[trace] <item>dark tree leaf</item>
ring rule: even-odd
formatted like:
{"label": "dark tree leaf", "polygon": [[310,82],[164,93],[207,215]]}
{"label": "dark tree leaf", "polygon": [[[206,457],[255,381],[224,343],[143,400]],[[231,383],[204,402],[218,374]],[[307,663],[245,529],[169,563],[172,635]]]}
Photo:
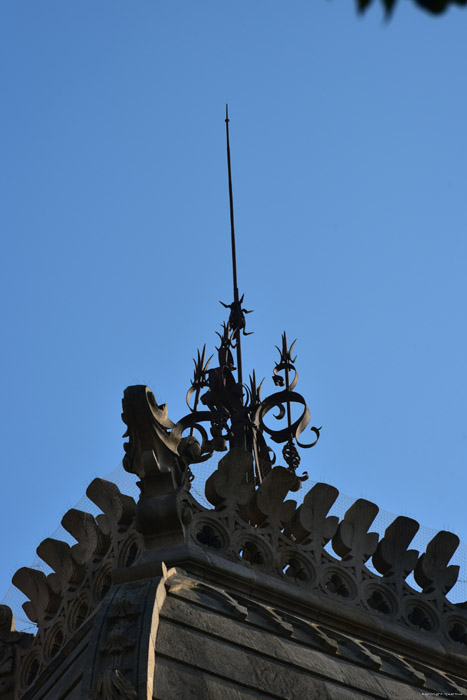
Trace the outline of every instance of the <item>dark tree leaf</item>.
{"label": "dark tree leaf", "polygon": [[357,0],[358,10],[361,13],[363,13],[368,7],[371,4],[372,0]]}
{"label": "dark tree leaf", "polygon": [[430,12],[434,14],[439,14],[445,11],[446,8],[449,3],[449,0],[415,0],[417,4]]}
{"label": "dark tree leaf", "polygon": [[[442,14],[450,5],[467,6],[467,0],[413,0],[415,4],[433,14]],[[390,17],[397,2],[397,0],[381,0],[386,12],[386,17]],[[372,4],[373,0],[356,0],[357,6],[359,13],[363,13]]]}
{"label": "dark tree leaf", "polygon": [[467,0],[416,0],[417,4],[432,13],[437,14],[444,12],[450,4],[456,4],[460,6],[464,6],[467,5]]}
{"label": "dark tree leaf", "polygon": [[383,0],[383,3],[385,7],[386,13],[386,17],[390,17],[390,15],[391,15],[396,2],[396,0]]}

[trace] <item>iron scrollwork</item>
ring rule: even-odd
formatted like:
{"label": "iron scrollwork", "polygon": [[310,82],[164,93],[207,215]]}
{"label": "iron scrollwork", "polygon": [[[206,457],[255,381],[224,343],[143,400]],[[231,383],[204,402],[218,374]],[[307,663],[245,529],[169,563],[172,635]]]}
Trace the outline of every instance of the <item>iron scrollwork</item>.
{"label": "iron scrollwork", "polygon": [[[282,452],[283,457],[289,469],[296,471],[300,463],[300,456],[296,445],[302,448],[311,448],[318,442],[321,428],[311,427],[311,431],[315,434],[315,439],[310,443],[303,443],[299,441],[299,437],[308,425],[310,421],[310,412],[303,396],[294,390],[298,381],[298,373],[295,367],[296,357],[292,358],[292,351],[296,341],[294,341],[289,348],[285,331],[282,336],[282,348],[277,347],[280,357],[274,368],[273,375],[273,381],[276,386],[285,388],[265,398],[259,405],[255,413],[254,422],[260,432],[265,431],[276,444],[285,443]],[[286,417],[287,423],[285,427],[274,429],[264,423],[264,417],[274,408],[278,408],[278,413],[273,417],[279,421]],[[297,404],[302,407],[299,417],[293,420],[292,415],[292,404]],[[304,480],[309,477],[306,472],[300,479]]]}
{"label": "iron scrollwork", "polygon": [[[248,386],[236,381],[234,374],[235,369],[232,351],[235,347],[241,332],[246,336],[244,313],[248,313],[239,306],[240,320],[232,305],[222,305],[231,309],[229,320],[222,327],[222,333],[218,333],[220,344],[217,348],[219,367],[209,369],[211,357],[206,361],[206,346],[201,353],[198,349],[192,383],[187,395],[187,403],[191,412],[178,423],[179,430],[190,430],[190,437],[197,430],[201,438],[201,452],[197,461],[204,461],[216,451],[225,451],[228,447],[241,447],[254,454],[255,474],[251,476],[257,483],[262,481],[275,462],[276,456],[266,441],[265,434],[275,443],[284,444],[282,454],[288,468],[295,472],[301,462],[297,447],[310,448],[316,444],[320,435],[320,428],[312,427],[315,438],[311,443],[303,443],[298,439],[310,422],[310,412],[303,396],[294,390],[299,379],[292,353],[295,341],[288,347],[286,333],[282,334],[282,347],[278,349],[280,357],[273,370],[273,382],[280,390],[261,400],[261,391],[264,379],[258,386],[254,370]],[[286,425],[276,429],[265,423],[265,416],[275,407],[278,411],[273,417],[278,420],[286,419]],[[294,419],[292,413],[292,405],[300,405],[300,416]],[[211,438],[202,424],[209,422]],[[205,406],[207,410],[199,410],[200,403]],[[304,480],[309,476],[305,473],[300,480]],[[193,406],[190,400],[194,397]]]}

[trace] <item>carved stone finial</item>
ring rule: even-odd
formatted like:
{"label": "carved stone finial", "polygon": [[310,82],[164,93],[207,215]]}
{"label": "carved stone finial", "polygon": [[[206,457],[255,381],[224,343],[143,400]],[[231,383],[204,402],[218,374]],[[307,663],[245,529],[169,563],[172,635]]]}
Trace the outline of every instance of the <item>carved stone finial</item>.
{"label": "carved stone finial", "polygon": [[272,469],[263,481],[254,495],[249,508],[249,514],[250,518],[254,524],[261,526],[267,523],[278,528],[287,523],[291,520],[295,512],[296,506],[296,501],[292,500],[284,501],[289,491],[297,491],[301,486],[300,480],[293,471],[280,466]]}
{"label": "carved stone finial", "polygon": [[102,532],[91,514],[75,509],[70,509],[63,517],[61,523],[64,528],[77,540],[77,544],[71,548],[72,554],[78,564],[86,564],[95,556],[103,556],[110,546],[110,537]]}
{"label": "carved stone finial", "polygon": [[79,564],[73,556],[71,547],[65,542],[51,538],[47,538],[41,542],[36,551],[39,557],[52,568],[54,572],[47,577],[49,583],[54,593],[61,594],[70,583],[78,583],[83,579],[86,570],[83,563]]}
{"label": "carved stone finial", "polygon": [[293,534],[298,542],[302,542],[310,537],[319,547],[323,547],[334,535],[337,529],[339,519],[335,516],[326,517],[330,509],[338,497],[338,490],[330,485],[322,483],[316,483],[309,491],[304,498],[303,504],[297,509],[291,528]]}
{"label": "carved stone finial", "polygon": [[415,520],[403,516],[399,516],[392,522],[386,530],[384,536],[378,545],[372,560],[375,567],[384,577],[394,577],[403,581],[414,568],[416,564],[418,556],[418,551],[407,549],[419,528],[419,524]]}
{"label": "carved stone finial", "polygon": [[371,555],[375,552],[378,541],[378,533],[368,533],[368,530],[376,516],[379,510],[378,506],[364,499],[358,499],[346,512],[343,520],[340,524],[332,541],[332,545],[334,550],[344,561],[352,559],[362,563],[366,562]]}
{"label": "carved stone finial", "polygon": [[47,616],[56,612],[60,599],[52,590],[46,576],[43,572],[27,567],[21,567],[14,575],[12,579],[13,584],[23,592],[30,599],[23,604],[23,609],[31,621],[39,623]]}
{"label": "carved stone finial", "polygon": [[[147,386],[138,385],[125,388],[122,404],[123,409],[122,418],[128,429],[124,436],[129,438],[129,442],[124,444],[125,454],[123,465],[126,471],[137,474],[143,482],[146,477],[158,474],[171,474],[176,483],[181,483],[183,473],[185,466],[179,451],[182,436],[183,426],[176,426],[169,418],[166,404],[158,405],[152,392]],[[188,446],[183,442],[184,448]]]}
{"label": "carved stone finial", "polygon": [[103,515],[98,515],[96,520],[102,532],[108,535],[115,528],[122,524],[128,524],[134,519],[136,505],[132,497],[122,494],[117,486],[113,483],[100,478],[96,478],[91,482],[86,491],[86,495],[103,511]]}
{"label": "carved stone finial", "polygon": [[449,561],[459,545],[459,538],[454,534],[447,531],[441,531],[431,540],[426,549],[426,553],[421,555],[416,565],[414,573],[414,578],[426,594],[437,589],[440,592],[445,595],[449,592],[456,582],[459,574],[459,566],[455,565],[448,566]]}

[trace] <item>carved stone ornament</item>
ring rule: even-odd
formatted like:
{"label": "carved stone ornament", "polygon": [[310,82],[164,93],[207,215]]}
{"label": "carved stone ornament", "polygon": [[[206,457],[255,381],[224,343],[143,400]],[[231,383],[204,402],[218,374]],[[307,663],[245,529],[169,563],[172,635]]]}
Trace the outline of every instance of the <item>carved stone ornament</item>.
{"label": "carved stone ornament", "polygon": [[[341,521],[328,513],[338,495],[337,489],[326,484],[315,484],[305,496],[301,506],[287,496],[301,488],[301,480],[292,469],[275,465],[257,485],[250,480],[253,455],[239,448],[233,448],[219,462],[218,467],[206,481],[206,496],[215,509],[202,508],[190,494],[190,479],[184,478],[176,447],[172,450],[173,468],[179,476],[171,481],[170,488],[159,488],[159,476],[142,476],[140,508],[151,488],[154,495],[148,506],[164,515],[163,519],[152,514],[154,532],[158,533],[157,542],[177,530],[179,541],[204,551],[211,562],[220,558],[273,577],[375,616],[423,634],[444,628],[440,620],[448,614],[464,614],[462,607],[451,603],[445,596],[456,580],[459,568],[448,564],[459,540],[450,533],[439,533],[429,544],[424,555],[408,548],[419,525],[409,518],[398,517],[387,529],[383,537],[370,530],[378,511],[378,506],[360,498],[348,509]],[[155,428],[151,439],[145,427],[139,438],[139,426],[129,420],[124,401],[124,410],[129,430],[139,444],[156,443],[162,427]],[[164,444],[174,444],[170,427],[178,440],[179,429],[169,421],[164,407]],[[443,637],[446,643],[465,647],[464,636],[452,631]],[[148,561],[151,549],[156,554],[156,540],[150,539],[150,527],[145,533]],[[407,583],[406,578],[412,571],[423,592],[418,592]],[[137,388],[141,397],[141,411],[146,410],[148,392]],[[381,576],[366,567],[369,559]],[[335,557],[324,547],[330,540]],[[151,415],[158,415],[158,409],[150,406]],[[133,415],[140,415],[133,406]],[[183,510],[190,516],[182,518]]]}
{"label": "carved stone ornament", "polygon": [[15,622],[13,614],[11,610],[8,606],[4,605],[0,605],[0,635],[4,636],[9,634],[11,632],[15,632],[16,628]]}
{"label": "carved stone ornament", "polygon": [[7,605],[0,605],[0,697],[4,700],[14,700],[17,686],[16,680],[21,672],[18,662],[18,658],[31,646],[34,638],[32,634],[16,631],[16,625],[12,611]]}
{"label": "carved stone ornament", "polygon": [[67,512],[62,519],[62,525],[76,540],[76,545],[71,545],[48,537],[37,547],[37,553],[53,571],[48,575],[25,566],[14,574],[13,583],[29,598],[22,607],[31,620],[37,624],[36,636],[28,635],[32,643],[18,650],[19,668],[31,668],[27,673],[20,673],[16,682],[19,692],[23,693],[41,674],[76,634],[81,634],[92,619],[112,585],[111,573],[118,565],[133,565],[142,549],[142,540],[134,525],[136,505],[132,498],[121,493],[116,485],[101,479],[95,479],[87,489],[87,496],[102,509],[102,513],[96,517],[74,509]]}
{"label": "carved stone ornament", "polygon": [[[159,612],[169,586],[176,586],[177,578],[166,567],[182,567],[209,586],[219,580],[239,591],[225,601],[238,616],[251,615],[287,637],[296,629],[332,655],[337,641],[342,657],[370,665],[379,664],[370,648],[326,636],[326,631],[291,621],[293,604],[346,633],[355,628],[370,641],[376,636],[394,640],[411,638],[411,651],[441,648],[455,669],[467,652],[467,603],[454,605],[445,597],[457,580],[458,568],[449,563],[459,541],[455,535],[443,531],[435,536],[421,555],[409,547],[419,525],[409,518],[397,517],[382,537],[370,530],[379,508],[365,499],[356,500],[341,520],[329,513],[339,493],[332,485],[314,483],[300,506],[289,496],[302,487],[302,480],[291,467],[273,466],[260,481],[253,477],[254,455],[237,446],[227,452],[206,482],[205,493],[213,508],[202,507],[190,493],[192,455],[197,453],[194,437],[184,441],[180,427],[169,420],[166,407],[159,407],[147,387],[133,387],[125,391],[124,416],[130,437],[125,466],[139,475],[141,495],[137,504],[111,483],[96,478],[86,492],[103,512],[96,517],[72,508],[61,521],[77,542],[72,546],[48,537],[36,550],[52,570],[50,574],[24,567],[12,579],[28,598],[23,609],[38,628],[35,636],[16,633],[9,609],[0,608],[0,649],[5,689],[15,685],[19,697],[32,698],[35,684],[44,684],[67,646],[88,635],[86,671],[83,681],[83,697],[123,699],[140,697],[140,678],[144,678],[144,693],[149,692],[148,659],[153,658]],[[244,592],[253,591],[252,597],[274,601],[274,610],[262,607]],[[417,590],[405,580],[412,572],[422,591]],[[378,574],[367,568],[370,559]],[[408,672],[416,680],[416,667]]]}
{"label": "carved stone ornament", "polygon": [[89,697],[92,700],[136,700],[137,693],[134,687],[129,683],[118,669],[107,670],[97,679]]}

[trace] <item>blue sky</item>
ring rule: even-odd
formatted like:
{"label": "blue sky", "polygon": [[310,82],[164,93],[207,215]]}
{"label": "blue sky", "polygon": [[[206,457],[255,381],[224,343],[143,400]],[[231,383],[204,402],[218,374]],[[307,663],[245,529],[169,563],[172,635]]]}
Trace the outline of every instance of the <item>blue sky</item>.
{"label": "blue sky", "polygon": [[14,570],[33,561],[37,544],[55,530],[64,512],[79,500],[92,478],[110,473],[122,459],[121,395],[128,384],[147,383],[175,421],[182,416],[197,346],[214,347],[224,313],[217,300],[231,301],[228,200],[225,154],[224,108],[229,101],[239,278],[253,333],[244,344],[245,368],[266,377],[267,393],[282,331],[297,339],[299,386],[311,409],[313,425],[323,425],[321,442],[301,459],[312,480],[324,480],[350,496],[369,498],[387,511],[411,516],[433,529],[451,529],[466,541],[465,501],[467,444],[466,269],[467,92],[465,88],[467,10],[453,9],[437,19],[401,1],[389,24],[378,5],[359,18],[353,3],[334,0],[161,2],[156,0],[80,2],[4,0],[0,9],[2,85],[2,298],[3,302],[2,407],[3,496],[0,517],[3,563],[0,591],[6,591]]}

